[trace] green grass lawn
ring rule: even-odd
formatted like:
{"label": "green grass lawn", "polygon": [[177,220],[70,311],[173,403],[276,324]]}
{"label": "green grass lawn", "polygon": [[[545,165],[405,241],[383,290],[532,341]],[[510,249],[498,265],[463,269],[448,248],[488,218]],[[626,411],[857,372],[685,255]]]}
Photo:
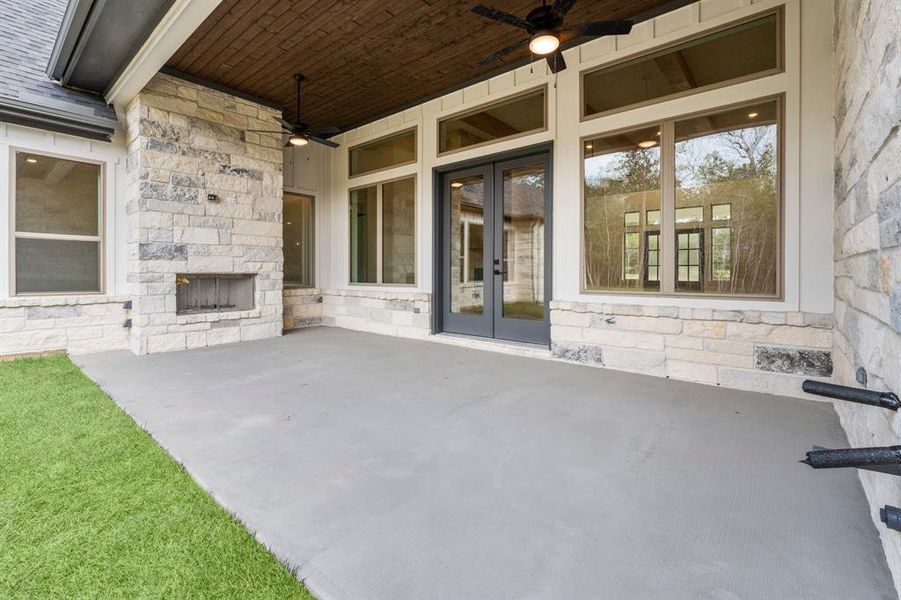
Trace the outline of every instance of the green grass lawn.
{"label": "green grass lawn", "polygon": [[60,356],[0,362],[0,598],[313,598],[292,574],[188,476],[186,472],[66,357]]}

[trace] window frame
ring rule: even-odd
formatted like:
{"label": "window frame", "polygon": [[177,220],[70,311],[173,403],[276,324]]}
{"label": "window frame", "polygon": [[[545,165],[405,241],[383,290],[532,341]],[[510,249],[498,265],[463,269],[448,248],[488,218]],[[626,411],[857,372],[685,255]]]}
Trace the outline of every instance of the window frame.
{"label": "window frame", "polygon": [[[406,174],[388,179],[371,182],[367,184],[354,186],[347,189],[347,216],[345,220],[348,235],[346,248],[348,252],[347,259],[346,272],[349,287],[364,288],[370,287],[387,288],[416,288],[419,284],[419,211],[419,191],[417,174]],[[413,227],[414,238],[413,269],[414,279],[413,283],[384,283],[383,262],[384,249],[383,242],[383,186],[392,183],[409,179],[413,181],[414,198]],[[376,187],[376,212],[377,216],[376,249],[376,260],[377,282],[353,282],[351,277],[352,271],[352,250],[353,242],[350,222],[351,210],[351,195],[353,191]]]}
{"label": "window frame", "polygon": [[[106,210],[107,166],[105,161],[40,150],[35,150],[19,146],[9,146],[9,224],[8,265],[10,297],[34,297],[101,296],[106,294]],[[17,179],[16,159],[19,153],[98,166],[97,191],[98,214],[97,223],[97,236],[65,234],[54,234],[31,232],[18,232],[16,227]],[[92,290],[41,292],[18,292],[16,285],[17,281],[16,264],[16,239],[30,239],[96,242],[98,246],[98,290]]]}
{"label": "window frame", "polygon": [[[668,116],[662,120],[642,122],[623,127],[581,136],[578,141],[580,150],[579,257],[579,293],[590,296],[649,297],[684,299],[704,299],[773,302],[785,302],[785,248],[786,244],[785,217],[786,207],[785,188],[786,182],[785,163],[787,94],[782,92]],[[676,286],[676,238],[677,230],[675,220],[675,122],[759,104],[770,101],[776,101],[776,150],[777,154],[776,213],[777,246],[776,251],[776,294],[727,294],[708,292],[677,291]],[[657,125],[661,131],[660,155],[661,221],[656,230],[659,234],[659,290],[629,289],[589,289],[586,284],[585,269],[586,264],[585,247],[585,169],[586,143],[599,138],[649,128]],[[726,221],[711,221],[713,227]]]}
{"label": "window frame", "polygon": [[[283,206],[283,220],[282,225],[284,229],[284,199],[286,195],[299,196],[304,196],[311,199],[311,218],[312,220],[311,229],[313,233],[311,262],[312,263],[311,285],[306,285],[287,282],[283,280],[283,289],[315,289],[317,286],[317,237],[317,208],[318,200],[317,195],[309,193],[292,191],[288,187],[282,192]],[[283,263],[282,271],[285,271]]]}
{"label": "window frame", "polygon": [[[511,141],[535,134],[547,132],[549,128],[549,94],[547,82],[513,94],[491,100],[439,117],[435,119],[436,145],[436,157],[442,158],[459,153],[482,148],[498,143]],[[441,151],[441,123],[464,116],[481,112],[495,105],[507,103],[536,93],[540,91],[543,95],[543,123],[541,127],[504,137],[494,139],[450,150]]]}
{"label": "window frame", "polygon": [[[681,37],[668,43],[624,56],[579,72],[579,104],[580,123],[621,113],[730,86],[785,73],[786,69],[785,34],[785,6],[781,5],[715,27]],[[771,15],[775,15],[777,26],[777,67],[696,88],[682,91],[595,113],[586,114],[585,89],[585,77],[593,73],[615,67],[624,63],[637,60],[672,49],[683,44],[709,36]]]}
{"label": "window frame", "polygon": [[[347,166],[348,180],[369,176],[390,170],[406,166],[417,164],[419,161],[419,150],[418,125],[401,129],[386,134],[349,147],[347,151]],[[354,174],[350,173],[352,165],[351,156],[352,151],[374,144],[387,139],[400,136],[411,132],[413,133],[413,139],[414,157],[412,160],[387,166],[381,168]],[[358,186],[361,187],[370,187],[368,186]]]}

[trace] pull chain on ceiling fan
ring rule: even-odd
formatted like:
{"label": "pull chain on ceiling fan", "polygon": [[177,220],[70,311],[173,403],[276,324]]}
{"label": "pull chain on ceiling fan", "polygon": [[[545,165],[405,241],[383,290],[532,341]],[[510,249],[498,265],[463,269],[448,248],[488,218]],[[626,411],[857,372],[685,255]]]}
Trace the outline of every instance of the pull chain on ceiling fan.
{"label": "pull chain on ceiling fan", "polygon": [[567,66],[560,50],[561,45],[578,38],[595,38],[608,35],[623,35],[631,32],[632,22],[627,20],[590,22],[564,27],[565,17],[577,0],[555,0],[552,5],[547,5],[547,0],[542,0],[542,6],[531,10],[524,19],[506,12],[479,4],[473,7],[472,11],[481,16],[525,30],[529,37],[514,43],[482,59],[479,63],[484,65],[499,59],[527,45],[534,55],[545,56],[552,72],[556,73],[565,69]]}
{"label": "pull chain on ceiling fan", "polygon": [[296,115],[297,121],[293,124],[275,116],[274,120],[281,125],[282,131],[260,130],[246,130],[247,133],[287,133],[290,137],[285,147],[305,145],[312,141],[336,149],[340,145],[326,138],[340,132],[338,127],[328,127],[313,129],[307,124],[300,120],[300,86],[305,77],[300,74],[295,74],[294,79],[296,83]]}

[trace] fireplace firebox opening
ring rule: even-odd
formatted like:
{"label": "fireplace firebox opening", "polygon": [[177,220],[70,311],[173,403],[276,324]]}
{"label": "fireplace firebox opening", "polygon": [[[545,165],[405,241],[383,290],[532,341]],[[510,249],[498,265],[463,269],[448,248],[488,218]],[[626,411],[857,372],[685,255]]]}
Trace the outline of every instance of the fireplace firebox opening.
{"label": "fireplace firebox opening", "polygon": [[254,308],[254,276],[241,274],[176,274],[176,311],[178,315],[188,314],[250,310]]}

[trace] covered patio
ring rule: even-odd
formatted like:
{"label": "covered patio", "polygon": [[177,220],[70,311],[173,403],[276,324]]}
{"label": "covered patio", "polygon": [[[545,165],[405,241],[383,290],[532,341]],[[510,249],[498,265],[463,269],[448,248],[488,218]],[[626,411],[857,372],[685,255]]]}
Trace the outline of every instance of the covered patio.
{"label": "covered patio", "polygon": [[845,448],[847,441],[831,404],[735,390],[545,360],[331,328],[310,328],[272,339],[141,357],[121,351],[79,357],[76,362],[231,512],[302,579],[319,599],[368,598],[886,598],[895,597],[889,570],[858,479],[854,470],[814,471],[797,462],[813,444]]}

